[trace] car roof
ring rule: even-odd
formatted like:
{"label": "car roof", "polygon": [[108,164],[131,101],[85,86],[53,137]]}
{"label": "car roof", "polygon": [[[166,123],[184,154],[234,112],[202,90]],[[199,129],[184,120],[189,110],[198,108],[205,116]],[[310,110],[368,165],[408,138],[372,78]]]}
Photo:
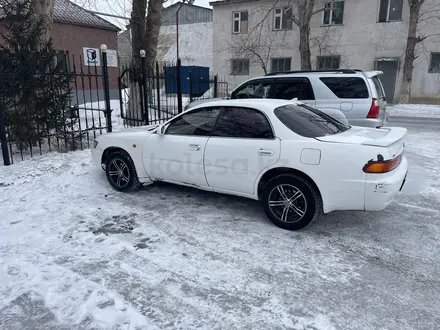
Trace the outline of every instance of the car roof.
{"label": "car roof", "polygon": [[269,112],[281,106],[288,105],[299,105],[304,103],[294,100],[270,99],[260,98],[262,99],[238,99],[218,100],[199,104],[189,109],[187,111],[208,107],[224,107],[229,106],[240,107],[248,107],[257,109],[262,111]]}

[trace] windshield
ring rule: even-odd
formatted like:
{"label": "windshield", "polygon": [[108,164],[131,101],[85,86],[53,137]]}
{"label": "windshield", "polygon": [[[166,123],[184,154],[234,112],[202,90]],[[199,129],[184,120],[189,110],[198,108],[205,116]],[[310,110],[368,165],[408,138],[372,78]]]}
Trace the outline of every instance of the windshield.
{"label": "windshield", "polygon": [[313,138],[337,134],[349,130],[350,128],[332,117],[314,108],[304,104],[298,105],[291,104],[282,106],[275,109],[274,112],[278,119],[287,127],[294,132],[302,136]]}

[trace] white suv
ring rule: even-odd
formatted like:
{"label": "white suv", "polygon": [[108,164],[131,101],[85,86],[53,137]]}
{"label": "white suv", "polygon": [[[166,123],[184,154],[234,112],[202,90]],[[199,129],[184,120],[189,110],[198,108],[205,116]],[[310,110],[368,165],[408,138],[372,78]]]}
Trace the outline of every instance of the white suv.
{"label": "white suv", "polygon": [[[329,112],[333,110],[340,110],[346,117],[351,126],[384,127],[388,119],[386,111],[387,102],[383,87],[379,77],[384,72],[380,71],[366,71],[351,69],[339,69],[337,70],[298,71],[270,73],[265,76],[250,79],[235,88],[228,98],[233,99],[258,98],[289,99],[297,98],[298,100],[311,105],[325,112]],[[188,107],[210,100],[201,100],[193,103]]]}

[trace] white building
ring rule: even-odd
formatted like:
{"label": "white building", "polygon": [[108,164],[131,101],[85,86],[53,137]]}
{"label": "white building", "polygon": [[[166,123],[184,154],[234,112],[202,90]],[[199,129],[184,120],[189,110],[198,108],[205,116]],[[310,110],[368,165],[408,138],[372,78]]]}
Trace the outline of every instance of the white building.
{"label": "white building", "polygon": [[[158,62],[176,63],[177,57],[177,40],[179,43],[179,56],[184,66],[203,66],[212,68],[213,31],[212,16],[212,9],[202,7],[180,2],[177,2],[163,9],[158,43],[157,58]],[[131,55],[131,38],[130,29],[121,33],[118,37],[118,51],[120,56],[121,62],[126,63],[130,61]],[[175,20],[178,14],[178,22]],[[177,22],[178,24],[178,34],[177,31]]]}
{"label": "white building", "polygon": [[[326,8],[312,16],[310,39],[313,69],[354,68],[366,70],[379,69],[385,73],[382,78],[389,102],[398,97],[401,82],[409,22],[409,9],[407,0],[353,0],[326,2],[322,0],[316,0],[315,10]],[[287,0],[224,0],[210,3],[213,7],[213,30],[215,42],[213,49],[214,72],[227,77],[229,82],[229,89],[250,78],[264,74],[264,65],[267,72],[296,70],[300,70],[299,37],[299,29],[286,15],[291,9],[295,14],[295,7]],[[417,46],[417,58],[414,63],[413,82],[411,88],[411,102],[440,102],[440,0],[427,0],[421,12],[418,35],[428,37]]]}

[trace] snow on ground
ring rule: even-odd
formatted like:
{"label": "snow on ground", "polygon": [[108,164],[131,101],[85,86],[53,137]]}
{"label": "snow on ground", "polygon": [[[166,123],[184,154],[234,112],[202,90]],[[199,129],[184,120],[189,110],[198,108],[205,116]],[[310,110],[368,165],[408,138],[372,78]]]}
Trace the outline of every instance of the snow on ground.
{"label": "snow on ground", "polygon": [[406,141],[410,172],[403,193],[385,211],[377,213],[335,212],[325,216],[300,232],[288,232],[275,227],[266,218],[259,204],[254,201],[164,184],[150,186],[129,195],[111,190],[103,171],[91,164],[90,150],[68,153],[50,153],[0,169],[0,329],[237,329],[440,329],[440,255],[440,165],[438,161],[440,132],[434,130],[410,129]]}
{"label": "snow on ground", "polygon": [[387,106],[387,112],[392,116],[416,117],[431,118],[440,118],[440,105],[433,105],[411,104],[400,104],[393,106]]}

